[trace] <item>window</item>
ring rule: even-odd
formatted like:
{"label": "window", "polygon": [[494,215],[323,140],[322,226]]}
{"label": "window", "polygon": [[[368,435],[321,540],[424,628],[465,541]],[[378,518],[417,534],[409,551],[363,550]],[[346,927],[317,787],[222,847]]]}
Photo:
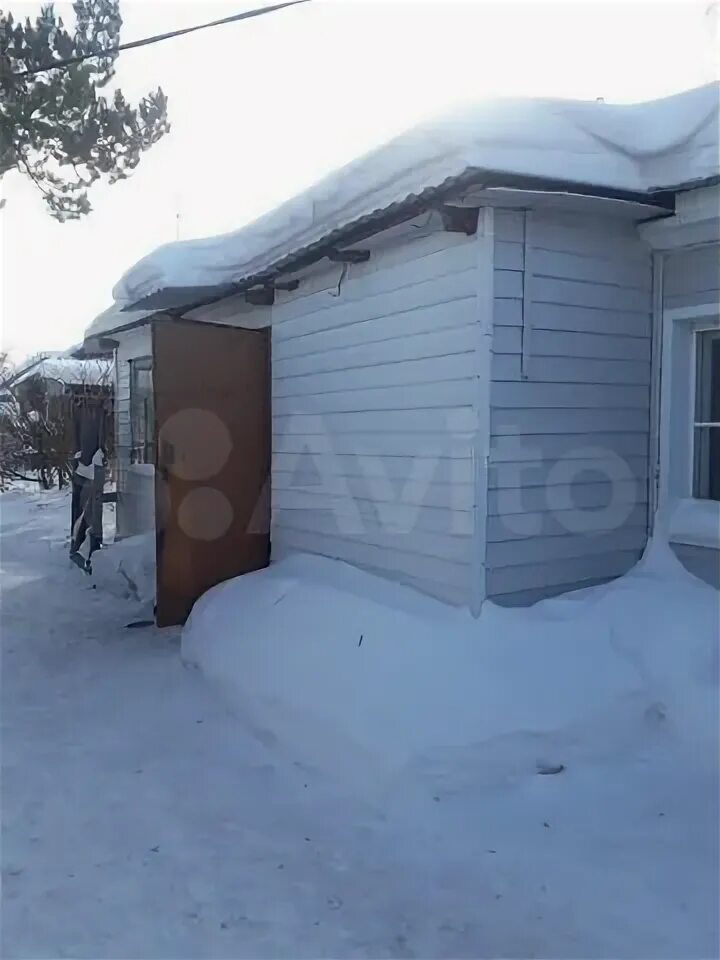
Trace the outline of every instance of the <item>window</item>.
{"label": "window", "polygon": [[130,408],[131,442],[130,463],[155,463],[155,423],[152,375],[152,359],[148,357],[130,361]]}
{"label": "window", "polygon": [[693,453],[693,496],[699,499],[720,501],[720,330],[698,331],[695,337],[696,366]]}

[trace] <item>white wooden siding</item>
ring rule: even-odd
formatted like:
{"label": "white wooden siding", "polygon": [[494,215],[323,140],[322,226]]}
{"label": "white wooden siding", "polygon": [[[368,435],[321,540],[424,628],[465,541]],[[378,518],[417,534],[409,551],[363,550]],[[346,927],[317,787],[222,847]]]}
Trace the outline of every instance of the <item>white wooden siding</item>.
{"label": "white wooden siding", "polygon": [[[717,303],[720,299],[720,246],[713,244],[666,254],[663,269],[663,305],[666,310],[709,303]],[[720,550],[681,544],[672,544],[677,556],[690,572],[715,586],[720,587]]]}
{"label": "white wooden siding", "polygon": [[720,247],[716,244],[705,246],[670,253],[666,255],[663,269],[664,303],[665,309],[674,309],[708,303],[716,303],[720,297]]}
{"label": "white wooden siding", "polygon": [[185,318],[200,322],[205,322],[242,327],[248,329],[256,329],[270,326],[270,308],[263,308],[250,305],[245,300],[244,294],[239,294],[187,312]]}
{"label": "white wooden siding", "polygon": [[325,264],[304,278],[298,291],[276,295],[272,329],[273,385],[273,550],[293,549],[325,554],[401,581],[452,602],[468,602],[472,556],[474,488],[470,433],[474,395],[475,324],[477,313],[477,238],[443,232],[436,217],[425,218],[373,240],[368,263],[346,267]]}
{"label": "white wooden siding", "polygon": [[[486,564],[488,595],[500,603],[530,603],[542,597],[622,574],[637,560],[646,541],[650,382],[651,268],[650,253],[638,238],[633,224],[619,220],[533,210],[528,231],[528,277],[523,277],[523,211],[497,211],[495,217],[495,305],[491,401],[491,437]],[[522,366],[523,336],[528,337],[526,370]],[[523,289],[530,328],[523,329]],[[588,530],[577,529],[582,523],[587,510]],[[557,508],[569,498],[568,511]]]}

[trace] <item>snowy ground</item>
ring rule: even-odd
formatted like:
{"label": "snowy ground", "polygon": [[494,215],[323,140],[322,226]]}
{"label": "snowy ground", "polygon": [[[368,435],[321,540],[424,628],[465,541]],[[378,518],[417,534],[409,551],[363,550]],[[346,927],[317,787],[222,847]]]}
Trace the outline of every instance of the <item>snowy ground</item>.
{"label": "snowy ground", "polygon": [[[704,688],[718,667],[694,625],[708,623],[688,616],[689,634],[676,638],[692,655],[677,662],[678,684],[667,686],[675,665],[667,645],[650,675],[634,649],[626,652],[646,685],[607,701],[607,724],[583,728],[581,721],[538,739],[530,730],[490,739],[479,752],[466,747],[394,781],[380,794],[351,793],[318,766],[310,769],[264,725],[253,724],[199,671],[182,666],[177,632],[125,628],[134,615],[129,603],[106,593],[67,562],[64,540],[69,507],[66,497],[12,493],[0,497],[2,540],[3,956],[8,958],[475,957],[717,957],[718,827],[716,732],[708,723]],[[711,611],[712,595],[687,583],[681,588],[699,610]],[[567,766],[558,776],[537,775],[539,753]],[[673,586],[666,581],[658,594],[658,614],[647,596],[648,634]],[[683,693],[704,703],[683,713]]]}

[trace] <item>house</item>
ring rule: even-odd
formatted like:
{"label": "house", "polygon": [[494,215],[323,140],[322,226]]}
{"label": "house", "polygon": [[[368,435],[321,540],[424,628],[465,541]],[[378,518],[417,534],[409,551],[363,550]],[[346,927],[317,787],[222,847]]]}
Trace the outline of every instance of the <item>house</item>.
{"label": "house", "polygon": [[53,405],[53,398],[84,392],[89,393],[107,391],[112,383],[112,362],[104,359],[91,358],[80,360],[58,352],[45,352],[30,358],[3,384],[3,389],[8,390],[15,396],[20,404],[27,406],[33,394],[41,393],[47,404]]}
{"label": "house", "polygon": [[675,216],[641,226],[639,231],[652,250],[658,312],[662,314],[655,345],[660,358],[661,375],[655,385],[658,393],[657,524],[685,566],[700,578],[720,587],[720,187],[713,185],[677,193]]}
{"label": "house", "polygon": [[103,359],[78,359],[56,352],[45,352],[37,355],[24,363],[4,382],[1,409],[5,464],[9,476],[35,470],[42,485],[49,485],[55,477],[61,486],[71,475],[75,455],[91,422],[95,433],[99,430],[112,446],[112,400],[113,368],[112,361]]}
{"label": "house", "polygon": [[[220,238],[167,245],[141,260],[115,286],[116,305],[96,320],[86,334],[87,351],[112,343],[117,357],[119,448],[130,450],[125,489],[127,533],[156,527],[167,549],[158,559],[158,587],[168,575],[185,612],[208,584],[264,564],[269,551],[308,551],[343,560],[477,612],[485,599],[514,606],[621,576],[639,559],[658,516],[667,527],[682,561],[709,581],[718,581],[717,505],[717,323],[718,85],[650,103],[624,106],[566,101],[490,102],[413,130],[335,173],[254,224]],[[680,538],[681,515],[713,525],[713,533]],[[240,547],[240,529],[266,537],[266,549]],[[271,491],[270,535],[264,529],[265,499]]]}

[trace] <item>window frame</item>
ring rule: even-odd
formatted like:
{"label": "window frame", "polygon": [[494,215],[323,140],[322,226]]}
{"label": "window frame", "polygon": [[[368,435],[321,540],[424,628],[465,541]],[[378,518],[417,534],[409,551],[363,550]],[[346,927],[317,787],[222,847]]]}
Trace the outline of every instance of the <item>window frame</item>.
{"label": "window frame", "polygon": [[659,519],[671,542],[720,549],[720,502],[694,496],[695,437],[696,407],[698,334],[709,331],[720,331],[720,301],[663,310],[663,344],[662,348],[659,480]]}
{"label": "window frame", "polygon": [[[154,397],[152,419],[149,423],[151,429],[151,436],[148,440],[147,432],[141,444],[136,438],[136,426],[135,405],[137,389],[136,371],[145,371],[150,373],[152,390],[153,359],[149,354],[129,359],[129,401],[130,443],[129,460],[132,467],[139,468],[154,467],[155,461],[156,429],[154,413]],[[142,450],[142,460],[138,456],[138,452]],[[148,423],[146,419],[146,428]]]}
{"label": "window frame", "polygon": [[701,339],[707,334],[711,334],[711,339],[720,339],[720,321],[713,324],[695,324],[692,329],[691,370],[691,383],[690,387],[692,402],[690,427],[691,435],[690,486],[690,497],[694,500],[708,501],[714,498],[697,496],[695,492],[697,476],[698,438],[698,429],[720,430],[720,421],[701,421],[697,419],[698,413],[698,370],[700,365]]}

